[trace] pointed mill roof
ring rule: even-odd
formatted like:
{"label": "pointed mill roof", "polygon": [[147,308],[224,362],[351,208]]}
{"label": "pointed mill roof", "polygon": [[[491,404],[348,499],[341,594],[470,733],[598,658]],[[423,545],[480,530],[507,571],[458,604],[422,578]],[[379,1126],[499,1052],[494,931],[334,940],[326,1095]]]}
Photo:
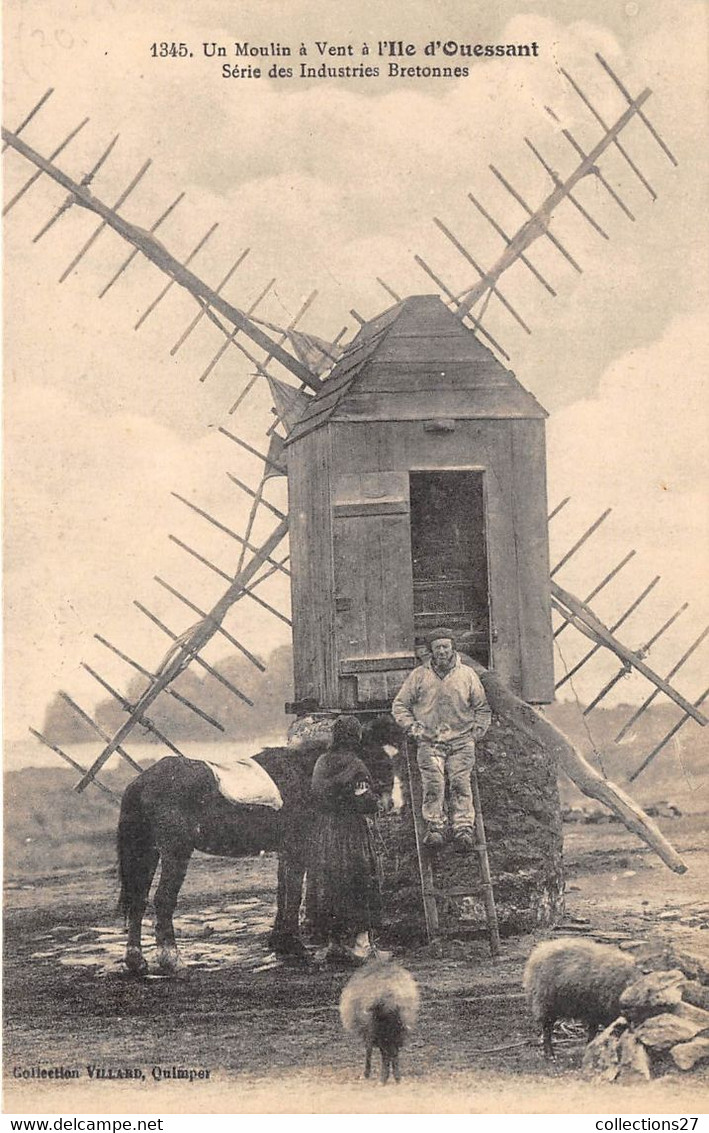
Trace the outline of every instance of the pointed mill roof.
{"label": "pointed mill roof", "polygon": [[307,409],[312,396],[305,391],[287,384],[267,373],[266,375],[269,385],[272,398],[277,416],[285,425],[289,432]]}
{"label": "pointed mill roof", "polygon": [[330,421],[426,420],[434,418],[469,419],[528,419],[548,416],[539,403],[436,295],[411,296],[364,325],[291,431],[286,443],[290,444]]}

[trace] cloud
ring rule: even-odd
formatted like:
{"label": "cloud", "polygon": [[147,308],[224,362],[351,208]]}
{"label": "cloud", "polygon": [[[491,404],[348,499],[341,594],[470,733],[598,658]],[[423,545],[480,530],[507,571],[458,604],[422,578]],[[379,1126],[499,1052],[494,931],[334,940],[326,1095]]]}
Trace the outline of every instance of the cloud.
{"label": "cloud", "polygon": [[[707,315],[677,317],[655,343],[617,359],[603,375],[597,396],[579,401],[555,413],[548,423],[548,460],[551,504],[568,495],[572,501],[550,524],[554,562],[604,509],[610,506],[614,512],[556,579],[582,597],[631,548],[637,552],[636,561],[594,602],[594,607],[609,621],[618,616],[656,573],[661,575],[662,584],[619,636],[637,645],[645,640],[682,601],[690,601],[691,610],[653,653],[661,664],[674,662],[706,622],[709,610],[705,587],[709,543],[709,415],[705,389]],[[700,682],[705,657],[700,652],[678,680],[690,687]],[[624,684],[618,694],[629,695]]]}
{"label": "cloud", "polygon": [[[228,573],[235,570],[241,547],[171,496],[175,490],[236,531],[243,531],[251,500],[226,478],[227,469],[248,483],[255,483],[257,463],[214,432],[192,442],[137,414],[108,416],[91,413],[52,388],[29,385],[14,396],[6,420],[6,460],[13,473],[7,484],[5,502],[5,562],[6,730],[15,735],[41,723],[44,706],[58,687],[77,688],[85,706],[101,696],[100,689],[78,670],[79,662],[90,657],[105,676],[124,683],[127,669],[102,652],[99,665],[93,633],[99,631],[147,667],[155,666],[170,643],[132,607],[138,597],[178,633],[198,617],[151,581],[155,571],[198,605],[208,608],[228,585],[167,540],[172,532]],[[239,607],[237,636],[257,652],[266,652],[285,637],[278,621],[254,613],[260,608],[245,602]],[[253,538],[259,543],[276,521],[257,523]],[[288,589],[281,583],[272,599],[287,609]],[[273,481],[266,497],[275,501],[282,492]]]}
{"label": "cloud", "polygon": [[[683,494],[706,486],[707,471],[706,332],[706,312],[675,319],[657,342],[616,359],[603,375],[596,397],[581,400],[555,414],[549,426],[555,454],[551,464],[559,480],[576,481],[593,469],[592,479],[604,498],[625,498],[650,504],[654,510],[674,505]],[[569,445],[568,436],[576,438]]]}
{"label": "cloud", "polygon": [[[614,556],[631,541],[663,575],[663,587],[697,601],[704,492],[696,341],[703,328],[696,313],[706,290],[706,257],[699,234],[706,211],[706,146],[697,142],[706,119],[706,12],[703,4],[656,1],[631,21],[616,0],[599,0],[591,18],[573,19],[583,5],[545,0],[543,17],[504,0],[471,17],[470,4],[415,1],[394,13],[364,0],[327,12],[310,2],[281,7],[276,36],[271,7],[247,2],[228,21],[218,4],[162,5],[159,33],[137,2],[113,7],[86,0],[69,7],[28,0],[7,11],[7,120],[18,123],[48,85],[58,89],[25,135],[48,153],[90,108],[92,121],[63,156],[76,176],[91,167],[114,130],[122,135],[93,189],[114,200],[149,154],[155,162],[124,211],[146,227],[183,188],[188,194],[160,235],[183,259],[214,219],[221,226],[194,264],[199,275],[216,282],[245,245],[253,251],[225,292],[244,308],[274,275],[278,283],[261,313],[275,322],[287,322],[313,287],[320,292],[304,324],[316,333],[337,334],[353,306],[368,318],[390,302],[375,281],[380,274],[402,295],[434,289],[412,260],[418,252],[456,289],[474,282],[475,273],[430,222],[437,213],[486,265],[503,247],[466,198],[472,190],[510,232],[525,218],[486,167],[494,161],[536,205],[549,192],[550,182],[523,143],[527,134],[562,172],[575,164],[561,124],[592,145],[598,129],[556,68],[566,66],[612,121],[625,104],[592,55],[600,49],[636,92],[651,84],[650,116],[680,157],[676,170],[637,122],[628,130],[628,145],[660,194],[654,204],[617,155],[608,157],[611,176],[638,219],[633,225],[591,177],[578,194],[612,237],[605,242],[565,205],[552,223],[585,270],[579,278],[548,242],[538,241],[531,256],[560,293],[552,301],[522,269],[511,272],[504,289],[535,330],[528,339],[499,305],[489,304],[490,329],[510,351],[520,380],[554,412],[549,424],[550,481],[575,501],[552,527],[561,549],[608,502],[616,509],[593,545]],[[257,395],[233,419],[225,413],[254,366],[232,350],[204,386],[196,381],[221,339],[206,319],[175,358],[167,352],[196,309],[176,288],[137,334],[131,328],[164,284],[158,270],[137,260],[105,300],[95,298],[125,254],[117,238],[105,233],[61,288],[55,282],[95,225],[94,219],[75,208],[35,247],[26,242],[63,197],[44,177],[7,220],[5,258],[14,285],[6,293],[8,600],[9,708],[22,727],[60,683],[75,678],[80,654],[100,626],[159,658],[163,640],[130,607],[157,570],[209,601],[224,583],[200,573],[165,540],[186,523],[193,542],[233,568],[235,548],[169,498],[170,489],[191,493],[236,528],[246,514],[220,473],[225,466],[253,481],[254,467],[205,427],[222,422],[256,442],[271,418]],[[151,60],[151,38],[294,40],[389,37],[394,16],[404,38],[540,40],[545,58],[535,65],[480,64],[460,83],[282,86],[221,80],[209,61]],[[181,629],[191,615],[152,588],[149,599]],[[581,553],[567,571],[581,591],[596,565]],[[240,613],[246,632],[268,641],[275,628]],[[7,183],[18,186],[27,174],[19,158],[9,154]],[[561,116],[555,127],[545,106]]]}

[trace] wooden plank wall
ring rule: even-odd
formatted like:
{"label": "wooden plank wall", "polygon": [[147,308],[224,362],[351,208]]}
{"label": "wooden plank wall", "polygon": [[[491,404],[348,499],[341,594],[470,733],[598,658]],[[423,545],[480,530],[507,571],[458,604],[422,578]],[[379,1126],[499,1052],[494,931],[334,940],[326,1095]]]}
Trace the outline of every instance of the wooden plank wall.
{"label": "wooden plank wall", "polygon": [[[360,425],[348,422],[330,424],[333,434],[333,472],[337,474],[361,472],[377,468],[403,472],[431,469],[481,468],[485,470],[491,610],[498,641],[493,643],[493,661],[503,679],[517,691],[520,687],[521,661],[517,609],[516,552],[512,522],[513,484],[510,444],[506,421],[458,421],[454,433],[424,433],[423,421],[376,421]],[[408,625],[402,628],[402,648],[413,649],[413,615]],[[402,570],[403,552],[392,548],[392,570],[395,578]],[[408,552],[410,556],[410,538],[407,532]],[[401,572],[401,587],[405,577]]]}
{"label": "wooden plank wall", "polygon": [[295,700],[313,698],[321,705],[336,705],[337,683],[335,655],[332,529],[330,498],[330,437],[327,429],[319,429],[289,448],[288,457],[292,610]]}
{"label": "wooden plank wall", "polygon": [[551,622],[546,476],[545,434],[543,421],[510,421],[512,444],[513,484],[513,519],[518,549],[520,644],[522,668],[522,698],[532,703],[550,703],[554,698],[553,642]]}
{"label": "wooden plank wall", "polygon": [[[397,692],[406,670],[341,675],[340,660],[413,651],[413,599],[409,514],[397,506],[408,501],[408,473],[415,471],[475,468],[484,470],[493,664],[500,677],[516,692],[532,702],[547,702],[553,694],[543,421],[457,420],[454,432],[424,432],[423,421],[333,422],[293,445],[289,451],[294,659],[296,699],[314,697],[322,706],[354,705],[355,699],[387,700]],[[386,489],[386,473],[398,473],[398,489]],[[386,490],[377,495],[376,478]]]}
{"label": "wooden plank wall", "polygon": [[[383,471],[345,474],[335,478],[334,517],[333,523],[337,653],[340,660],[367,657],[380,657],[406,651],[413,612],[408,478],[406,474]],[[396,676],[385,671],[357,673],[357,694],[359,702],[381,702],[394,695],[404,678],[405,670]]]}

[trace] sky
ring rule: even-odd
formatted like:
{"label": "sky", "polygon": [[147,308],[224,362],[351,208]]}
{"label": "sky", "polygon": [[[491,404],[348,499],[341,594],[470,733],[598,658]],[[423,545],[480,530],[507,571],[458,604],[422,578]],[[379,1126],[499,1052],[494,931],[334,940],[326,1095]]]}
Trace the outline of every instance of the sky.
{"label": "sky", "polygon": [[[590,150],[601,130],[560,72],[569,71],[610,123],[626,106],[593,55],[599,51],[634,93],[652,89],[646,112],[679,161],[675,168],[637,120],[623,138],[658,197],[654,202],[616,150],[601,165],[635,219],[626,216],[595,177],[578,187],[578,197],[610,237],[599,237],[567,202],[555,215],[553,229],[584,270],[579,274],[545,241],[529,255],[559,294],[551,298],[519,264],[504,278],[503,291],[533,330],[529,336],[494,302],[485,321],[511,357],[510,366],[550,413],[547,430],[550,505],[572,498],[550,527],[552,562],[609,506],[613,509],[596,536],[557,577],[581,598],[631,548],[636,558],[595,605],[612,622],[656,573],[663,577],[625,636],[636,648],[685,600],[691,605],[653,651],[652,662],[665,673],[707,622],[707,413],[704,386],[707,314],[707,11],[704,3],[637,0],[388,4],[241,3],[230,8],[206,2],[151,4],[9,0],[5,7],[4,125],[14,128],[50,86],[55,92],[22,136],[46,155],[87,115],[91,118],[57,161],[79,180],[117,133],[118,141],[92,185],[96,195],[112,204],[148,157],[153,164],[121,211],[147,229],[182,190],[186,194],[158,235],[183,260],[215,221],[220,224],[193,261],[196,273],[216,284],[245,249],[249,252],[224,293],[244,310],[275,277],[261,317],[284,326],[316,290],[302,328],[329,337],[389,306],[378,275],[401,295],[436,290],[413,260],[418,253],[457,291],[475,282],[476,275],[431,221],[437,215],[486,266],[498,257],[502,244],[467,198],[471,191],[509,232],[525,215],[489,170],[492,163],[536,206],[552,185],[524,142],[528,136],[562,175],[577,161],[563,128]],[[117,235],[104,232],[64,282],[58,279],[96,226],[93,217],[74,207],[36,243],[31,240],[62,202],[63,192],[43,178],[9,211],[4,232],[5,604],[5,736],[14,741],[41,724],[46,703],[63,687],[88,710],[103,693],[79,666],[84,659],[124,688],[127,669],[92,638],[97,631],[148,667],[157,665],[169,642],[132,604],[138,598],[179,633],[196,617],[154,581],[155,574],[207,609],[224,585],[168,539],[172,533],[233,574],[240,549],[172,496],[179,492],[239,532],[250,503],[226,472],[255,484],[260,464],[217,431],[220,424],[263,448],[270,403],[261,381],[233,415],[228,412],[254,366],[232,348],[203,383],[199,379],[221,339],[205,319],[175,355],[169,353],[195,312],[194,302],[175,287],[136,331],[134,325],[165,284],[157,268],[137,259],[102,299],[99,294],[126,255]],[[380,39],[414,45],[406,66],[444,62],[424,55],[427,43],[538,43],[536,59],[453,59],[470,73],[457,79],[390,77],[375,50]],[[231,65],[320,65],[317,43],[354,49],[327,62],[378,65],[383,74],[373,79],[223,78],[222,60],[205,56],[203,43],[226,45]],[[228,623],[261,656],[288,638],[283,623],[242,601]],[[232,53],[234,43],[290,45],[292,58],[243,59]],[[698,649],[680,684],[690,698],[703,692],[707,653]],[[24,160],[6,154],[6,201],[30,174]],[[192,58],[152,57],[152,43],[185,42]],[[287,609],[288,583],[276,577],[264,585],[263,596]],[[592,696],[606,671],[589,667],[573,694]],[[637,699],[647,687],[633,678],[620,683],[615,699]],[[585,646],[568,636],[559,665],[570,664]],[[271,480],[268,498],[284,507],[284,483]],[[264,518],[254,531],[262,539],[272,525]]]}

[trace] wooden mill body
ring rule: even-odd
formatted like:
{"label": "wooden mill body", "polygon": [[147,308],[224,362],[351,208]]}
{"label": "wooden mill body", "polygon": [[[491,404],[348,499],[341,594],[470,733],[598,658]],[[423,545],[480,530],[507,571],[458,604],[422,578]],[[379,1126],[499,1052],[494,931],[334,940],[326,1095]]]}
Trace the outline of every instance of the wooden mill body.
{"label": "wooden mill body", "polygon": [[544,420],[547,412],[435,295],[407,298],[363,328],[289,434],[287,445],[291,552],[295,711],[371,709],[388,705],[416,660],[416,646],[427,630],[442,622],[467,636],[467,650],[495,669],[508,686],[530,703],[548,703],[554,698],[549,574]]}

